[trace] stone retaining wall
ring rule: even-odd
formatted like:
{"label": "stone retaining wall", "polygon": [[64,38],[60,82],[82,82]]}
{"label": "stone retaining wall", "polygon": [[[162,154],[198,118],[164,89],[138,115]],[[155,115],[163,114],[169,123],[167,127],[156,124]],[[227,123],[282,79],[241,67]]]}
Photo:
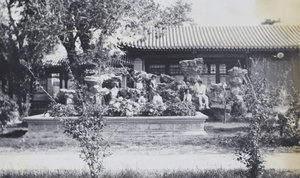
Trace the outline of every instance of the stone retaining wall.
{"label": "stone retaining wall", "polygon": [[[206,132],[204,130],[204,121],[209,117],[203,114],[199,114],[196,116],[174,116],[152,117],[104,117],[107,125],[103,131],[110,132],[116,129],[115,135],[120,136],[128,135],[131,136],[146,136],[153,135],[157,136],[162,135],[206,135]],[[33,116],[27,117],[23,119],[28,123],[28,132],[31,133],[45,132],[54,133],[63,132],[63,127],[62,123],[59,118],[49,117],[42,115],[37,115]],[[77,117],[69,117],[63,119],[77,119]]]}

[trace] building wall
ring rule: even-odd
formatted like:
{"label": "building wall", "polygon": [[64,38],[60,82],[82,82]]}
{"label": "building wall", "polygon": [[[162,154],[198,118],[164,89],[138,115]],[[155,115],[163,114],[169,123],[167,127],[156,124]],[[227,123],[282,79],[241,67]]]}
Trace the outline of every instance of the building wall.
{"label": "building wall", "polygon": [[[287,81],[292,82],[293,86],[298,88],[299,90],[300,88],[300,78],[299,80],[300,72],[300,55],[299,51],[272,51],[274,52],[270,52],[262,53],[263,52],[249,54],[249,57],[250,61],[258,61],[257,66],[261,66],[263,67],[264,75],[274,84],[278,84],[279,80],[285,75],[287,75]],[[284,57],[280,58],[276,57],[279,52],[284,54]],[[255,67],[255,65],[251,63],[251,68]]]}
{"label": "building wall", "polygon": [[[198,58],[203,58],[204,60],[205,69],[203,71],[202,77],[204,84],[209,85],[216,83],[224,83],[228,81],[228,77],[227,71],[235,66],[246,68],[246,52],[220,51],[182,51],[174,50],[172,51],[132,51],[127,54],[133,58],[134,63],[139,63],[135,61],[143,60],[143,67],[145,71],[149,73],[160,74],[166,74],[174,77],[179,80],[182,80],[183,78],[179,64],[179,61],[184,60]],[[139,66],[138,68],[133,68],[138,71],[140,68]]]}
{"label": "building wall", "polygon": [[[251,59],[265,59],[269,61],[268,65],[260,63],[265,66],[264,70],[265,74],[273,83],[278,81],[278,76],[282,75],[283,71],[289,71],[288,80],[293,80],[293,86],[300,88],[300,54],[299,50],[280,50],[270,49],[267,51],[260,50],[252,51],[247,50],[243,51],[210,51],[176,50],[162,51],[158,50],[140,51],[132,50],[127,53],[128,57],[133,60],[137,58],[143,60],[143,69],[147,72],[158,74],[164,73],[175,77],[179,80],[183,79],[180,69],[174,69],[174,65],[178,65],[179,61],[182,60],[198,58],[203,58],[206,68],[203,72],[202,76],[203,84],[210,85],[214,83],[223,83],[228,82],[229,76],[225,73],[220,72],[222,65],[226,64],[226,71],[236,66],[248,69],[254,66],[251,63]],[[284,57],[280,59],[275,56],[280,52],[284,53]],[[215,71],[211,72],[213,68]],[[224,65],[223,70],[224,72]]]}
{"label": "building wall", "polygon": [[[283,82],[287,82],[288,85],[291,86],[298,88],[300,91],[300,60],[295,58],[293,59],[289,59],[285,58],[283,59],[266,59],[264,60],[260,59],[256,65],[261,66],[263,69],[264,74],[269,81],[273,84],[277,86],[279,85],[283,85]],[[255,65],[251,66],[255,68]]]}

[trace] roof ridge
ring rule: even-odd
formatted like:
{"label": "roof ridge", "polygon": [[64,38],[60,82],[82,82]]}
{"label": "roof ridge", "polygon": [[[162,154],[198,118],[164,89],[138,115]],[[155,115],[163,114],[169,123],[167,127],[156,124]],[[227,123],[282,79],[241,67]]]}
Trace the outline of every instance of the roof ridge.
{"label": "roof ridge", "polygon": [[162,29],[157,29],[153,28],[150,34],[143,41],[139,41],[138,45],[134,45],[135,43],[121,43],[120,48],[128,48],[150,50],[171,50],[178,49],[182,50],[201,49],[222,49],[226,50],[231,49],[250,49],[248,50],[257,49],[264,49],[268,50],[281,49],[296,49],[300,48],[300,26],[292,25],[277,25],[273,26],[271,25],[227,26],[210,26],[188,25],[179,25],[175,26],[169,26]]}
{"label": "roof ridge", "polygon": [[280,26],[289,27],[296,27],[300,28],[300,25],[296,24],[288,25],[281,25],[283,24],[277,25],[204,25],[188,24],[184,24],[180,25],[172,25],[164,27],[162,27],[158,28],[153,26],[154,27],[150,27],[150,31],[152,31],[158,29],[174,28],[185,27],[207,27],[212,28],[229,27],[235,28],[244,27],[263,27],[261,28],[268,27],[282,27]]}

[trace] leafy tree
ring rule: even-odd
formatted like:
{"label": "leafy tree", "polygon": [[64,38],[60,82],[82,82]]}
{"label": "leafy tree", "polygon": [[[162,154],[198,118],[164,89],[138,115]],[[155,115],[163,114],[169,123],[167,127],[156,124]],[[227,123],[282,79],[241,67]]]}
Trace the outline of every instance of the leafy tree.
{"label": "leafy tree", "polygon": [[[283,79],[279,80],[282,88],[285,88],[286,93],[285,98],[285,103],[288,107],[287,111],[278,114],[279,135],[285,143],[282,144],[287,145],[289,146],[292,145],[299,144],[300,134],[300,89],[298,84],[297,86],[297,81],[291,80],[286,76]],[[292,58],[290,62],[291,66],[297,66],[296,60]],[[288,73],[292,73],[293,68],[289,67],[289,68],[286,72]]]}
{"label": "leafy tree", "polygon": [[[239,138],[236,152],[239,161],[243,162],[249,169],[249,177],[260,177],[263,169],[263,158],[261,152],[261,147],[266,146],[275,141],[275,140],[279,135],[283,136],[284,133],[287,138],[295,138],[299,129],[299,101],[297,93],[295,89],[292,90],[293,94],[291,98],[282,95],[283,91],[289,86],[287,78],[289,71],[278,71],[279,75],[276,79],[276,83],[274,83],[266,76],[265,67],[270,67],[270,65],[266,59],[261,59],[257,58],[252,60],[252,68],[250,69],[251,75],[245,77],[245,81],[246,89],[244,98],[250,117],[249,115],[250,128],[249,133]],[[281,113],[278,108],[282,106],[288,99],[291,99],[288,111],[285,113]],[[271,70],[276,70],[274,66]]]}
{"label": "leafy tree", "polygon": [[292,87],[292,91],[291,98],[289,105],[289,108],[286,114],[284,115],[278,115],[283,117],[279,117],[280,125],[280,135],[292,141],[293,142],[299,143],[300,133],[300,91],[296,87]]}
{"label": "leafy tree", "polygon": [[40,60],[47,51],[52,48],[52,44],[58,40],[53,34],[57,34],[58,29],[53,22],[55,15],[52,8],[48,5],[46,0],[6,0],[1,2],[2,19],[0,25],[1,25],[0,32],[0,64],[1,62],[0,76],[2,83],[6,83],[8,86],[8,93],[10,97],[16,96],[20,111],[22,115],[22,103],[29,100],[26,98],[27,94],[32,92],[35,88],[33,85],[35,81],[37,85],[36,79],[28,69],[32,70],[38,76],[44,72]]}
{"label": "leafy tree", "polygon": [[[117,44],[108,42],[111,41],[117,42],[119,40],[123,37],[133,37],[138,35],[142,35],[146,32],[149,32],[149,27],[161,28],[166,26],[182,24],[184,22],[190,20],[187,16],[187,14],[191,9],[191,5],[182,1],[178,1],[175,5],[163,9],[152,0],[101,0],[103,1],[91,0],[84,1],[76,0],[63,0],[56,2],[55,9],[57,16],[56,23],[62,29],[58,36],[62,44],[65,48],[68,54],[69,63],[73,73],[77,79],[80,77],[83,71],[83,64],[88,65],[100,65],[109,60],[108,52]],[[76,49],[76,45],[78,43],[82,52],[80,55]]]}
{"label": "leafy tree", "polygon": [[[92,0],[83,1],[75,0],[61,0],[57,1],[37,0],[4,0],[1,5],[3,20],[1,21],[0,38],[0,62],[2,65],[0,76],[3,83],[7,82],[9,86],[9,94],[11,98],[14,94],[17,96],[19,105],[25,100],[24,96],[35,88],[31,86],[34,82],[32,74],[39,78],[44,71],[40,60],[44,54],[53,49],[54,44],[61,43],[67,51],[70,65],[76,79],[80,77],[84,70],[83,65],[100,65],[109,59],[108,51],[114,48],[112,44],[106,43],[112,39],[120,40],[120,37],[115,34],[121,34],[128,37],[144,33],[151,26],[158,28],[168,25],[176,25],[188,20],[187,15],[191,8],[189,4],[179,1],[174,5],[167,8],[163,9],[152,0],[113,0],[115,1],[107,0],[100,1]],[[79,43],[82,53],[78,54],[76,47]],[[32,70],[32,73],[28,72],[28,69]]]}
{"label": "leafy tree", "polygon": [[[142,37],[145,32],[150,33],[149,27],[162,28],[167,25],[176,25],[188,20],[186,14],[190,9],[190,5],[179,0],[175,5],[162,10],[153,0],[105,0],[101,1],[91,0],[84,1],[74,0],[62,0],[56,2],[55,11],[57,15],[56,22],[62,32],[57,35],[60,41],[67,51],[70,66],[71,76],[79,81],[83,71],[82,65],[96,65],[105,72],[105,62],[110,58],[109,53],[114,46],[109,41],[113,39],[120,40],[122,36],[129,37],[133,37],[139,35]],[[105,126],[102,113],[106,113],[105,108],[96,101],[92,101],[88,98],[89,93],[84,86],[77,84],[77,92],[82,113],[78,120],[64,120],[65,132],[76,140],[80,145],[83,158],[90,168],[91,177],[99,177],[103,168],[102,161],[105,156],[109,140],[105,139],[102,131]],[[68,115],[73,112],[72,108],[67,107],[53,106],[57,109],[67,111],[63,116]],[[80,44],[82,53],[77,53],[76,44]],[[113,73],[118,71],[109,69],[109,73]],[[54,115],[60,113],[53,113]]]}
{"label": "leafy tree", "polygon": [[106,151],[109,145],[108,140],[104,139],[103,132],[102,132],[105,125],[103,117],[103,106],[101,105],[93,104],[89,103],[85,103],[85,107],[81,116],[77,119],[73,121],[71,120],[64,120],[65,134],[69,135],[79,143],[81,148],[81,156],[84,161],[88,164],[90,171],[92,177],[99,177],[102,172],[103,168],[103,161],[104,157],[108,156],[109,153]]}
{"label": "leafy tree", "polygon": [[9,121],[13,119],[19,115],[15,114],[17,113],[18,106],[17,105],[14,101],[10,100],[10,98],[6,95],[1,92],[1,89],[0,91],[0,132],[4,131],[5,126],[7,123]]}
{"label": "leafy tree", "polygon": [[237,159],[246,165],[247,168],[249,168],[249,177],[254,178],[259,177],[263,169],[263,159],[261,153],[262,142],[262,138],[265,137],[263,127],[266,123],[270,116],[270,107],[268,106],[269,102],[268,100],[269,98],[267,93],[266,95],[267,88],[266,81],[264,77],[254,72],[247,81],[248,90],[246,91],[246,95],[245,99],[248,110],[251,114],[251,118],[249,119],[250,123],[250,128],[249,133],[241,138],[236,152],[238,157]]}

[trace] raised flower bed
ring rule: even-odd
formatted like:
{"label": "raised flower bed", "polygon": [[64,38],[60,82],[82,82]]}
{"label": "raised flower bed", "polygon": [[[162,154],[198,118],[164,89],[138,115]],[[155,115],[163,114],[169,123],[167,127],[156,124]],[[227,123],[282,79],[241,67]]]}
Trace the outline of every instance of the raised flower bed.
{"label": "raised flower bed", "polygon": [[[110,132],[114,131],[122,135],[129,135],[133,136],[146,135],[206,135],[204,128],[204,122],[209,117],[197,111],[200,105],[191,100],[185,99],[185,91],[187,90],[196,95],[194,88],[196,86],[190,86],[189,82],[182,81],[166,75],[160,75],[159,84],[156,75],[147,73],[142,71],[133,71],[129,76],[137,86],[132,88],[128,87],[121,88],[122,78],[130,74],[122,72],[113,72],[109,70],[92,76],[87,76],[84,80],[87,86],[77,89],[77,92],[70,90],[61,90],[56,99],[56,103],[52,104],[48,112],[51,116],[39,115],[24,118],[29,127],[29,132],[36,132],[43,131],[56,133],[64,130],[62,127],[63,124],[62,119],[77,119],[77,117],[73,117],[59,118],[62,116],[68,116],[81,115],[94,118],[100,112],[104,116],[105,123],[104,132]],[[204,63],[201,59],[194,61],[183,61],[184,66],[189,66],[187,71],[195,65],[199,63]],[[191,80],[199,77],[201,66],[196,73],[186,73],[186,78]],[[96,110],[103,107],[104,109],[100,111]],[[83,108],[82,100],[85,105]],[[86,109],[87,108],[91,109],[91,111]]]}
{"label": "raised flower bed", "polygon": [[[116,129],[115,133],[122,135],[138,136],[149,135],[206,135],[204,128],[204,121],[209,117],[199,112],[196,116],[145,116],[123,117],[104,117],[106,125],[104,132],[110,132]],[[63,124],[60,118],[50,117],[43,114],[41,115],[37,115],[24,118],[24,119],[28,124],[28,133],[41,132],[45,132],[54,133],[63,132]],[[66,117],[65,119],[77,119],[77,117]]]}

